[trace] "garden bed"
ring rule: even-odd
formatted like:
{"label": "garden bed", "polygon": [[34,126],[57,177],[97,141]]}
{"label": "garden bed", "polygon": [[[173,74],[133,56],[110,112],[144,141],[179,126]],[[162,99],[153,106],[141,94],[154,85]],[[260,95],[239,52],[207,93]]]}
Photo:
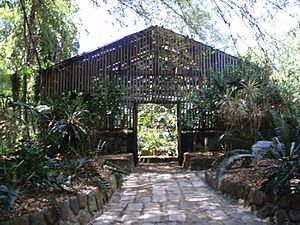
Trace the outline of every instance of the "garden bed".
{"label": "garden bed", "polygon": [[[238,168],[232,169],[222,178],[218,181],[214,172],[210,171],[206,171],[205,176],[206,181],[214,188],[220,191],[227,196],[239,200],[245,207],[249,207],[257,216],[264,219],[268,218],[272,223],[281,224],[300,224],[300,197],[299,193],[296,194],[286,190],[283,190],[281,194],[277,196],[273,196],[265,191],[264,186],[271,174],[268,173],[267,166],[270,163],[262,161],[259,166],[254,169],[254,167]],[[298,187],[300,184],[298,180]]]}
{"label": "garden bed", "polygon": [[6,225],[21,224],[45,224],[49,225],[56,224],[88,224],[92,216],[96,211],[101,210],[112,194],[121,184],[121,176],[105,168],[112,162],[117,166],[129,172],[133,170],[133,158],[131,154],[124,154],[120,155],[110,155],[98,157],[90,162],[89,166],[85,165],[80,167],[78,172],[70,185],[62,184],[55,188],[51,186],[46,188],[30,187],[24,186],[20,188],[20,193],[12,209],[9,214],[0,219],[0,224]]}
{"label": "garden bed", "polygon": [[185,154],[184,152],[184,156],[183,165],[182,163],[183,168],[191,170],[206,170],[210,168],[211,168],[212,164],[218,156],[219,156],[223,153],[209,152],[186,152]]}

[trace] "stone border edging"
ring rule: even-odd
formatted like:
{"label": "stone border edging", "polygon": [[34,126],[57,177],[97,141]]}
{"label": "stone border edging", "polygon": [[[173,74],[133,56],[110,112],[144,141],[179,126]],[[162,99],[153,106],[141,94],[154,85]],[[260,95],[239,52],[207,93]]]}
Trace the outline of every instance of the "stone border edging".
{"label": "stone border edging", "polygon": [[191,153],[189,152],[185,152],[184,154],[184,158],[183,162],[182,167],[186,169],[199,171],[202,170],[206,170],[210,168],[211,168],[213,162],[215,161],[216,157],[210,156],[198,155],[197,156],[195,152]]}
{"label": "stone border edging", "polygon": [[262,191],[256,188],[251,187],[242,183],[236,183],[232,181],[228,178],[223,178],[218,182],[214,175],[211,171],[205,171],[205,179],[207,183],[215,189],[232,198],[241,200],[240,202],[246,207],[250,207],[251,211],[260,218],[264,219],[268,218],[272,222],[279,224],[300,224],[300,195],[296,195],[282,196],[278,198],[272,197],[268,195]]}
{"label": "stone border edging", "polygon": [[[83,192],[69,198],[63,202],[53,205],[53,206],[38,212],[31,213],[22,215],[13,219],[5,221],[0,221],[0,225],[66,225],[83,225],[90,224],[94,213],[103,209],[103,206],[108,202],[112,195],[121,185],[122,179],[114,175],[109,176],[110,189],[103,189],[100,187],[94,187],[94,189]],[[123,161],[127,161],[122,159],[123,164],[122,165],[126,171],[131,172],[134,167],[133,157],[130,153],[127,158],[128,163]]]}

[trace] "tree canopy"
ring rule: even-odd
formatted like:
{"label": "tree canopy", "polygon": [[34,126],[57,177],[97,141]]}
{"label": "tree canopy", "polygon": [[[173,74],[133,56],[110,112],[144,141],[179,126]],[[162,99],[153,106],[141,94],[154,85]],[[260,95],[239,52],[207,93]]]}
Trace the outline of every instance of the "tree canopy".
{"label": "tree canopy", "polygon": [[[1,40],[0,47],[0,54],[1,82],[9,82],[10,75],[17,74],[23,81],[23,92],[27,87],[27,75],[32,78],[36,71],[68,58],[77,53],[79,45],[78,40],[79,33],[78,32],[79,22],[75,19],[78,9],[75,3],[70,0],[61,0],[53,1],[47,0],[43,1],[35,0],[23,0],[17,1],[11,0],[1,1],[0,8],[0,36]],[[3,92],[8,91],[4,85],[0,87]]]}

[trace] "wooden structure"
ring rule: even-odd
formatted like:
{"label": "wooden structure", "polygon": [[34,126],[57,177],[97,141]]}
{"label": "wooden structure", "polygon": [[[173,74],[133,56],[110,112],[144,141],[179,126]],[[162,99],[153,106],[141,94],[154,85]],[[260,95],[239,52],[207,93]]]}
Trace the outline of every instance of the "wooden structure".
{"label": "wooden structure", "polygon": [[113,127],[117,129],[126,129],[133,130],[136,136],[137,122],[137,105],[145,103],[170,104],[177,104],[178,128],[179,139],[178,142],[180,153],[180,135],[186,130],[214,129],[215,124],[209,122],[209,113],[203,116],[201,121],[194,119],[189,110],[192,106],[185,101],[187,96],[194,91],[200,91],[204,86],[209,85],[214,75],[225,76],[230,72],[230,65],[235,65],[239,62],[237,58],[189,38],[160,27],[152,26],[142,31],[132,34],[112,43],[91,52],[80,55],[69,59],[51,67],[45,70],[41,74],[41,87],[40,91],[42,99],[46,100],[63,92],[67,92],[75,90],[93,94],[93,88],[94,82],[98,78],[111,80],[113,77],[125,91],[126,105],[121,119],[114,121]]}

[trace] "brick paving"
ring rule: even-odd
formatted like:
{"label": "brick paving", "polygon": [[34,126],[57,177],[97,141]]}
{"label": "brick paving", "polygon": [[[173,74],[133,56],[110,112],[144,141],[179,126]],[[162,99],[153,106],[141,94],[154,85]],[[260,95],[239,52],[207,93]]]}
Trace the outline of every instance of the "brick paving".
{"label": "brick paving", "polygon": [[204,225],[208,224],[221,225],[237,225],[252,224],[250,225],[269,224],[265,221],[261,220],[246,209],[226,199],[207,185],[204,179],[204,172],[199,171],[186,171],[182,169],[175,163],[145,163],[138,166],[135,171],[125,178],[121,189],[114,194],[111,200],[105,207],[102,214],[94,217],[93,225],[120,224],[141,224],[145,225],[156,224],[195,224]]}

